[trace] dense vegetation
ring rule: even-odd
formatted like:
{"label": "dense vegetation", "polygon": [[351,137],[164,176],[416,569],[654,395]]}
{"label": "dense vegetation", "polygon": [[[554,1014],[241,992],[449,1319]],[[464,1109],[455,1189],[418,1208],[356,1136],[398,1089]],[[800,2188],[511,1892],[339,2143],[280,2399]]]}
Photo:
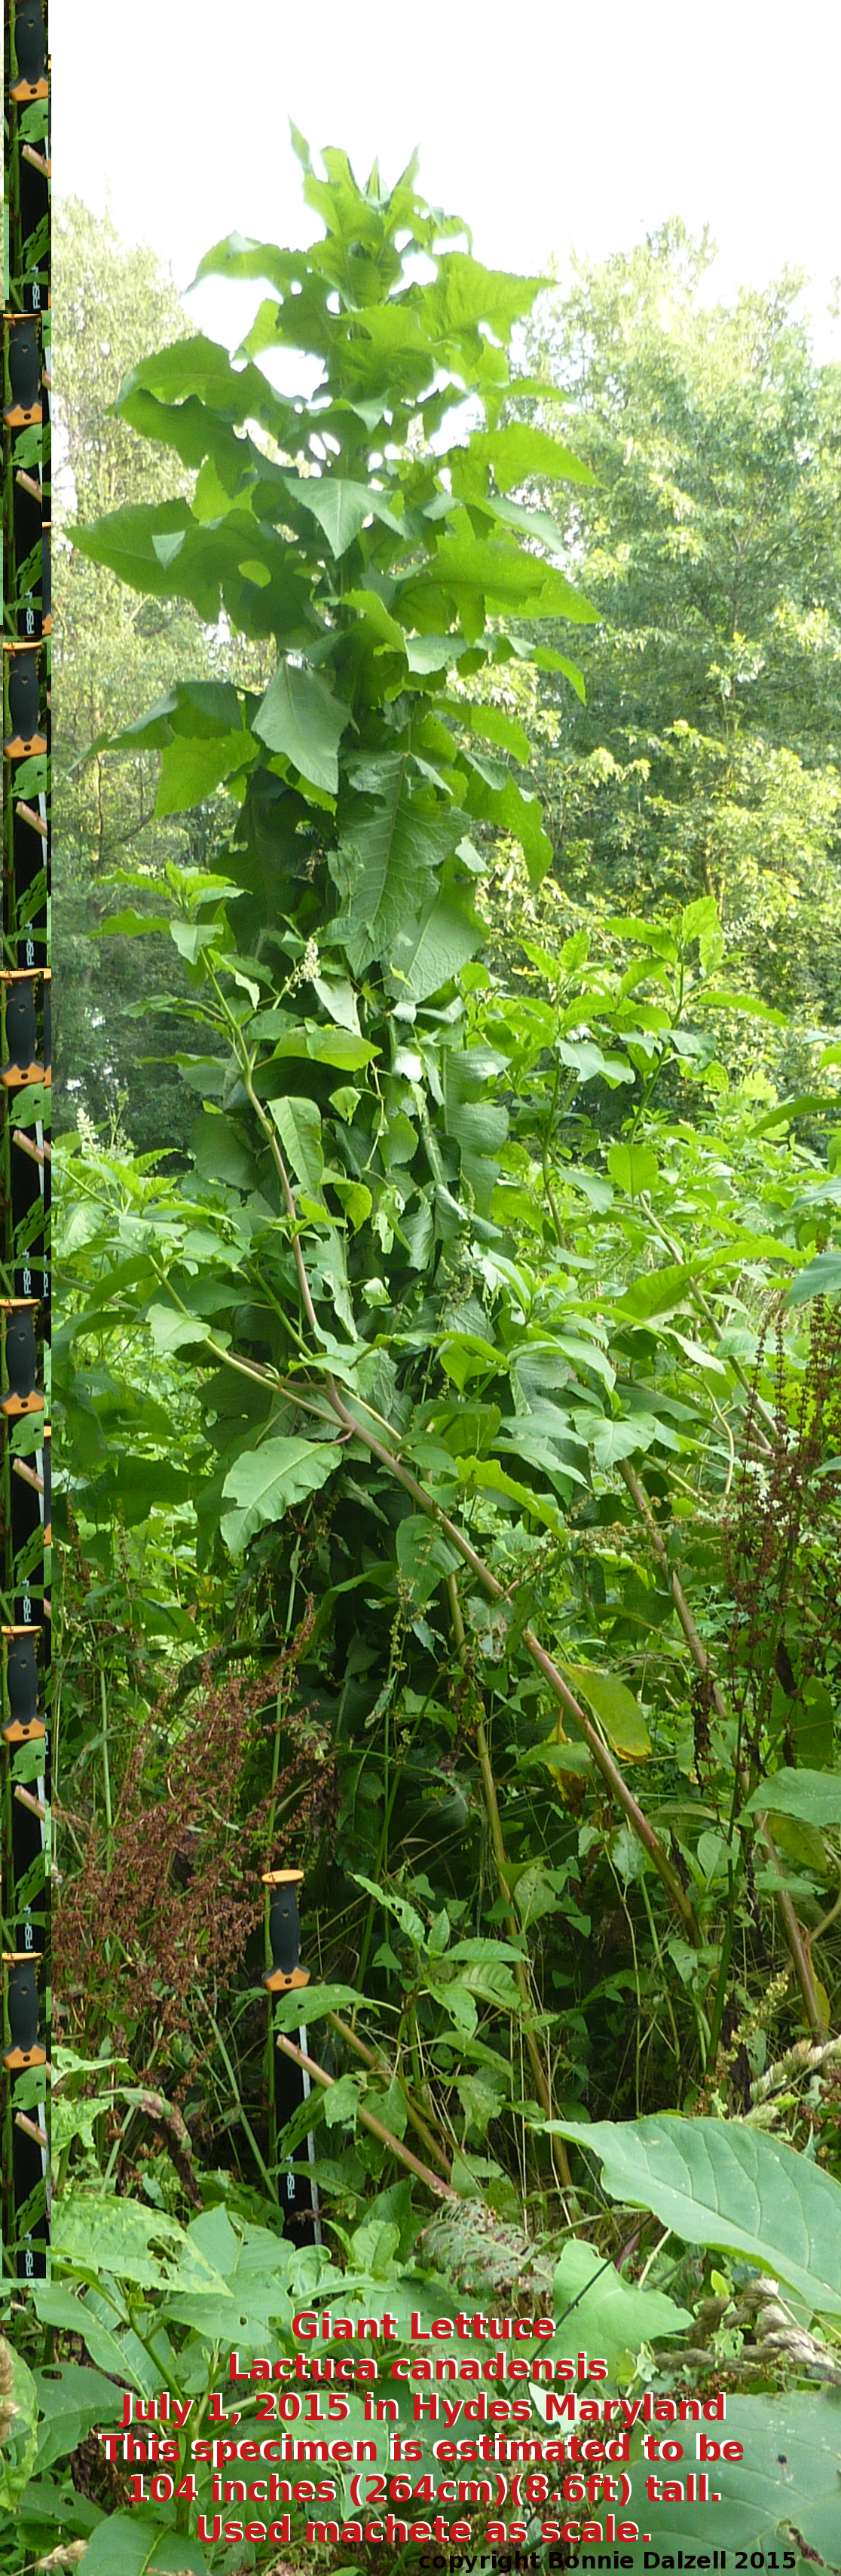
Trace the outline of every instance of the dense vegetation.
{"label": "dense vegetation", "polygon": [[[127,635],[161,637],[156,705],[103,691],[93,772],[109,835],[95,847],[89,769],[78,772],[72,829],[85,905],[102,913],[105,861],[120,1031],[109,1020],[109,975],[98,978],[98,1057],[80,1070],[91,1002],[72,982],[79,1075],[87,1096],[63,1153],[66,1594],[57,1779],[62,1845],[56,2281],[35,2307],[60,2362],[63,2415],[42,2370],[40,2445],[17,2461],[19,2565],[34,2539],[92,2535],[84,2566],[232,2567],[232,2552],[196,2538],[195,2497],[129,2510],[121,2468],[78,2467],[90,2426],[115,2420],[115,2382],[193,2396],[200,2423],[232,2346],[281,2348],[295,2307],[325,2291],[341,2307],[437,2315],[459,2290],[561,2319],[607,2356],[612,2386],[725,2387],[750,2463],[728,2485],[728,2540],[793,2542],[799,2572],[835,2567],[841,2314],[836,376],[814,365],[786,290],[703,310],[702,256],[677,227],[634,258],[584,275],[564,302],[486,270],[417,195],[413,168],[389,195],[302,146],[306,198],[324,226],[306,255],[237,237],[211,252],[203,271],[266,287],[244,363],[181,327],[119,393],[125,472],[79,507],[64,597],[106,572]],[[262,1869],[300,1866],[310,1983],[266,2018]],[[278,2135],[275,2044],[303,2021],[331,2086]],[[324,2244],[303,2250],[281,2229],[285,2163],[315,2126]],[[155,1020],[184,1080],[190,1123],[143,1124]],[[658,2544],[697,2542],[704,2508],[646,2507]],[[304,352],[308,395],[257,365],[267,351]],[[512,330],[525,323],[528,375],[508,367]],[[247,2543],[233,2563],[269,2567],[272,2551]]]}

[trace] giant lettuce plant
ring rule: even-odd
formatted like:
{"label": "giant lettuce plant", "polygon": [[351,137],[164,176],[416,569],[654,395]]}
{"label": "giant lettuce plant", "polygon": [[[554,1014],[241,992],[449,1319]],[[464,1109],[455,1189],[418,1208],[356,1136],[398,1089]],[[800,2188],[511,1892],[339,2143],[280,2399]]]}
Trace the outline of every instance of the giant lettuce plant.
{"label": "giant lettuce plant", "polygon": [[[526,945],[534,990],[483,963],[482,879],[499,836],[520,844],[534,888],[553,855],[528,774],[529,740],[505,705],[504,672],[529,659],[581,686],[574,666],[543,635],[592,616],[562,566],[553,518],[513,497],[531,483],[587,479],[563,443],[512,415],[508,343],[540,283],[491,273],[473,259],[462,227],[421,202],[412,164],[388,197],[331,151],[322,180],[295,137],[322,236],[304,253],[230,238],[207,256],[198,274],[260,280],[269,288],[237,359],[199,334],[151,357],[122,386],[119,415],[195,471],[193,497],[131,506],[74,533],[76,545],[147,595],[189,598],[207,623],[254,646],[254,679],[181,680],[109,748],[161,750],[158,813],[170,816],[226,790],[233,820],[223,873],[166,869],[172,937],[189,973],[198,1048],[180,1060],[198,1105],[191,1176],[133,1188],[119,1208],[119,1268],[99,1281],[78,1330],[142,1310],[160,1360],[189,1359],[216,1462],[196,1496],[204,1556],[222,1546],[295,1596],[305,1545],[320,1577],[313,1648],[343,1770],[343,1858],[374,1888],[399,1854],[474,1831],[450,1776],[467,1740],[502,1920],[514,1945],[516,1999],[540,2112],[551,2111],[549,2063],[533,2010],[526,1932],[543,1914],[569,1913],[576,1863],[535,1869],[521,1844],[537,1813],[507,1835],[487,1719],[486,1676],[501,1656],[529,1759],[568,1779],[583,1768],[618,1825],[623,1884],[653,1873],[667,1902],[677,1974],[697,2003],[701,2053],[714,2065],[727,1976],[700,2010],[716,1966],[701,1920],[707,1885],[627,1779],[653,1748],[637,1695],[587,1652],[549,1651],[540,1614],[579,1507],[598,1523],[636,1516],[653,1560],[657,1621],[677,1616],[709,1700],[708,1655],[656,1514],[675,1459],[708,1462],[719,1382],[738,1407],[747,1375],[732,1343],[723,1362],[713,1293],[745,1272],[780,1279],[816,1238],[822,1217],[779,1196],[733,1209],[691,1129],[659,1159],[645,1122],[662,1062],[704,1063],[704,1017],[729,1005],[713,904],[689,905],[675,924],[614,924],[633,952],[621,971],[594,966],[580,937],[552,958]],[[638,1103],[596,1180],[560,1144],[566,1115],[591,1081]],[[764,1756],[735,1737],[721,1708],[722,1745],[736,1756],[726,1800],[726,1879]],[[779,1904],[808,2022],[819,2039],[826,2018],[783,1872]],[[442,2082],[454,2069],[424,1989],[410,2044],[433,2044]],[[110,926],[143,933],[168,918],[125,911]],[[459,2047],[487,2070],[487,2033],[469,2029]],[[375,1895],[362,1940],[363,1969],[371,1950]]]}

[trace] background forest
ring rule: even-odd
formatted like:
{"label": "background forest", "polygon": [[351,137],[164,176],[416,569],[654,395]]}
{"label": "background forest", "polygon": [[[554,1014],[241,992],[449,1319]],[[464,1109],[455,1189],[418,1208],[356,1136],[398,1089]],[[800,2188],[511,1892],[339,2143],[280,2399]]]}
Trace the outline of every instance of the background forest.
{"label": "background forest", "polygon": [[[208,2412],[228,2348],[274,2350],[310,2299],[435,2316],[457,2296],[563,2318],[623,2391],[725,2388],[752,2467],[728,2485],[728,2539],[790,2546],[797,2566],[836,2569],[841,2283],[841,1776],[838,1758],[841,929],[839,847],[841,373],[814,360],[794,276],[718,307],[705,294],[712,247],[677,223],[558,288],[485,270],[405,174],[389,196],[328,153],[322,180],[298,137],[306,197],[323,230],[306,255],[230,238],[202,265],[255,283],[256,318],[237,360],[191,329],[163,274],[72,201],[55,221],[55,287],[64,322],[65,521],[55,547],[61,977],[64,1593],[55,1786],[60,1820],[57,2281],[34,2300],[32,2449],[18,2476],[14,2550],[86,2539],[85,2569],[172,2568],[279,2565],[269,2546],[201,2541],[191,2480],[137,2508],[93,2437],[120,2385],[178,2388]],[[299,1868],[308,1988],[267,2006],[265,1870]],[[303,2246],[282,2219],[290,2155],[306,2175],[313,2129],[323,2241]],[[275,2073],[304,2021],[316,2070],[310,2104],[284,2127]],[[645,2508],[661,2549],[705,2534],[702,2509]],[[537,2478],[524,2529],[533,2542],[550,2492]],[[276,351],[304,352],[308,376],[285,378]]]}

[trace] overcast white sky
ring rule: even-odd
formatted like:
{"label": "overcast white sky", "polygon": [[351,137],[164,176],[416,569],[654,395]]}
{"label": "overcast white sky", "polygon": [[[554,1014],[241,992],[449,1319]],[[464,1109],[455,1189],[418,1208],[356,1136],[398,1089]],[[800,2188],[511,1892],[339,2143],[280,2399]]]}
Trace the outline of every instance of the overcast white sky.
{"label": "overcast white sky", "polygon": [[[203,251],[230,230],[299,245],[319,230],[301,199],[300,172],[287,136],[290,114],[314,148],[339,143],[363,177],[377,153],[388,183],[419,145],[422,193],[472,224],[476,255],[492,265],[539,273],[552,251],[564,260],[570,245],[598,257],[631,244],[672,212],[711,226],[720,249],[718,281],[724,295],[740,280],[763,282],[787,263],[807,270],[820,355],[841,355],[841,330],[826,317],[831,284],[841,268],[839,132],[841,13],[837,0],[807,0],[784,12],[779,0],[635,0],[515,0],[447,0],[446,7],[367,0],[146,0],[133,7],[104,0],[50,0],[56,187],[102,210],[107,200],[122,237],[150,243],[170,262],[179,289],[188,285]],[[237,289],[207,285],[187,308],[199,326],[230,340],[245,326]],[[249,315],[260,290],[248,289]]]}

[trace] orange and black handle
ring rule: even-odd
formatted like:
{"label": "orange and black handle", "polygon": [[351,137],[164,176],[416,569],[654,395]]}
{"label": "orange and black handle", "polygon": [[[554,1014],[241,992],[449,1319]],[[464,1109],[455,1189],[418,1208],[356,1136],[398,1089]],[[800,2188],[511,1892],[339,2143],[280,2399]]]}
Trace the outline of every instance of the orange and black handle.
{"label": "orange and black handle", "polygon": [[4,1963],[8,1969],[7,2002],[10,2036],[10,2044],[3,2052],[3,2065],[10,2070],[17,2071],[46,2064],[46,2051],[38,2039],[38,1998],[35,1973],[37,1954],[31,1952],[3,1953]]}

